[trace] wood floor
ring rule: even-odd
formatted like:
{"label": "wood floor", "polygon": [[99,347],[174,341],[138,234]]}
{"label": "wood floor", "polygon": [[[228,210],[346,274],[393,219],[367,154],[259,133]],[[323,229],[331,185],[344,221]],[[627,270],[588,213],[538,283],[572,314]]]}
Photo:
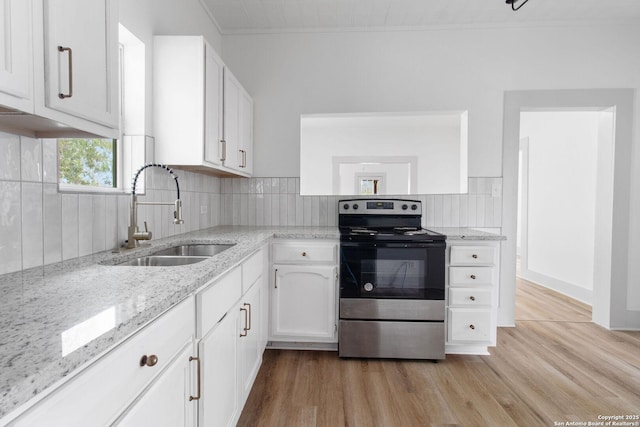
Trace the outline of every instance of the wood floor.
{"label": "wood floor", "polygon": [[598,422],[598,415],[640,415],[640,332],[611,332],[590,322],[590,307],[525,281],[519,281],[517,293],[516,328],[499,328],[498,343],[489,356],[470,356],[450,355],[442,362],[378,360],[340,360],[335,352],[266,350],[262,367],[239,422],[238,426],[382,426],[386,427],[439,426],[553,426],[570,421]]}

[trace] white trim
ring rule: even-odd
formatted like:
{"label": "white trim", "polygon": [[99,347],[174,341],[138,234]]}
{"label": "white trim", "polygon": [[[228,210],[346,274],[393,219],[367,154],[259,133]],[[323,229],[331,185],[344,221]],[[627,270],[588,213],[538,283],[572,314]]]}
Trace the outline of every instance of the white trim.
{"label": "white trim", "polygon": [[[593,321],[607,328],[640,327],[640,316],[636,316],[634,311],[627,309],[629,230],[630,218],[631,160],[634,105],[635,90],[631,89],[576,89],[572,90],[552,90],[506,91],[504,99],[503,144],[503,199],[502,230],[507,239],[503,244],[501,271],[500,303],[498,324],[513,324],[515,317],[515,302],[516,230],[518,179],[518,154],[520,123],[520,111],[549,108],[556,109],[591,107],[609,108],[615,106],[616,115],[613,158],[612,206],[600,205],[598,209],[602,214],[602,223],[606,223],[606,210],[610,217],[610,228],[601,227],[596,216],[596,258],[602,260],[601,271],[593,292]],[[598,243],[607,239],[611,242],[610,246]]]}

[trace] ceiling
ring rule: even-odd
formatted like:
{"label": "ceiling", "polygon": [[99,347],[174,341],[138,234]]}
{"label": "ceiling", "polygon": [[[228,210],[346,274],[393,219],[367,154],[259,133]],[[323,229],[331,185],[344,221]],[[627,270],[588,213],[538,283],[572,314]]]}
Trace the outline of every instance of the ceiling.
{"label": "ceiling", "polygon": [[588,23],[601,22],[640,22],[640,0],[531,0],[515,13],[503,0],[200,0],[208,9],[223,34],[242,33],[306,31],[356,30],[392,30],[460,26],[495,25]]}

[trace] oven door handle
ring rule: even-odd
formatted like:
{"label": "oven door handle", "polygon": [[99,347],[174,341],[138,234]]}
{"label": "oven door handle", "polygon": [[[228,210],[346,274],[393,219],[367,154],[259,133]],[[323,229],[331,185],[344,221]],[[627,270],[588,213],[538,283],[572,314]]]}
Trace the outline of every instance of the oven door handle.
{"label": "oven door handle", "polygon": [[409,249],[414,248],[424,248],[443,247],[447,244],[443,241],[438,241],[432,240],[434,241],[411,242],[397,243],[389,242],[341,242],[340,247],[351,248],[405,248]]}

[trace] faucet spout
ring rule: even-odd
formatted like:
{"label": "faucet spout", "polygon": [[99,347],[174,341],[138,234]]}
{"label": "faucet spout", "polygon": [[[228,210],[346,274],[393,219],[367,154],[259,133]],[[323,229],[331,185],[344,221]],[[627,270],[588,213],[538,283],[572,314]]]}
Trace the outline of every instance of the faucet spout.
{"label": "faucet spout", "polygon": [[[139,240],[150,240],[152,237],[152,232],[148,230],[146,222],[144,231],[139,231],[137,223],[137,205],[170,205],[174,206],[174,224],[183,224],[182,211],[182,202],[180,198],[180,190],[178,182],[178,178],[168,166],[160,164],[151,163],[142,166],[135,174],[132,182],[131,199],[130,224],[128,228],[128,238],[126,248],[132,248],[139,247]],[[174,180],[176,185],[177,197],[174,203],[152,202],[138,202],[136,192],[135,194],[137,181],[141,172],[150,167],[158,167],[164,169],[170,173]]]}

